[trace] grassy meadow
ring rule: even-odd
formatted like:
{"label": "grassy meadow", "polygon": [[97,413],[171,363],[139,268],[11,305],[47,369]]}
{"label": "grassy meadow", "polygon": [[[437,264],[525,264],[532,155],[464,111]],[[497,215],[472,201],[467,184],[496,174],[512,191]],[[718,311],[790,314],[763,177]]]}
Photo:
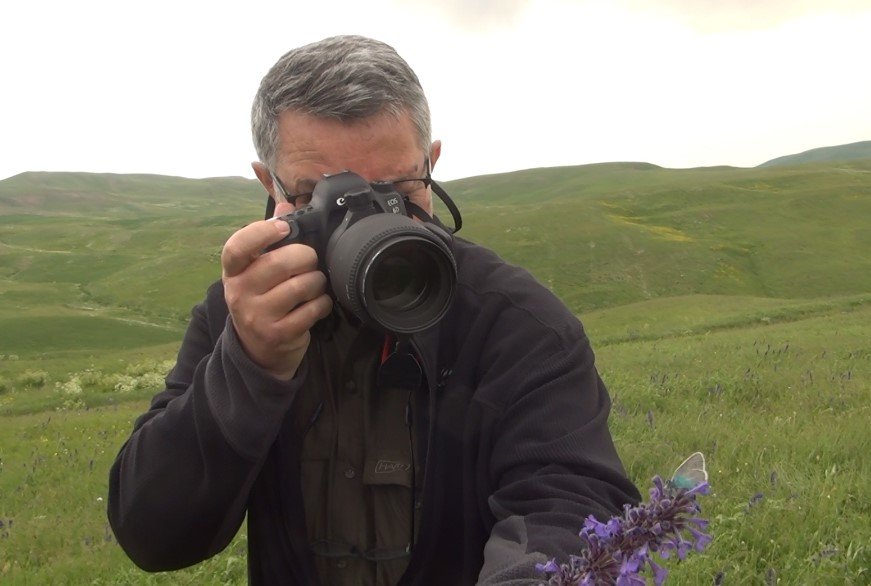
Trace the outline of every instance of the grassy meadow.
{"label": "grassy meadow", "polygon": [[[463,235],[528,268],[581,316],[596,351],[598,367],[613,396],[611,430],[632,479],[645,491],[653,474],[667,475],[689,452],[705,452],[714,493],[700,501],[715,539],[707,551],[679,563],[668,561],[670,584],[866,584],[871,582],[871,431],[871,160],[746,169],[720,168],[673,170],[637,163],[542,169],[466,179],[445,184],[464,212]],[[190,180],[163,177],[74,174],[25,174],[0,182],[0,584],[245,584],[245,532],[224,552],[199,566],[171,574],[144,574],[126,559],[108,527],[105,512],[108,467],[174,359],[190,308],[219,273],[220,244],[238,227],[261,216],[264,197],[254,183],[240,179]]]}

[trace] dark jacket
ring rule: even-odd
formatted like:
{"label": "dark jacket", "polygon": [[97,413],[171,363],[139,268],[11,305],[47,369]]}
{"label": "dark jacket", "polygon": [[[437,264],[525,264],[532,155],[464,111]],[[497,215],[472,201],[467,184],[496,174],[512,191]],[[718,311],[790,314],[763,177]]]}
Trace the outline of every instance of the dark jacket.
{"label": "dark jacket", "polygon": [[[450,311],[438,326],[412,338],[412,347],[422,363],[426,381],[416,398],[417,448],[424,464],[423,505],[417,543],[402,584],[534,583],[542,578],[533,565],[552,557],[563,560],[579,548],[578,532],[589,513],[601,519],[620,511],[623,503],[637,501],[640,495],[623,470],[606,424],[611,401],[594,365],[594,356],[581,324],[555,296],[524,271],[508,264],[484,248],[456,238],[452,245],[459,272],[457,297]],[[178,569],[196,563],[221,551],[232,540],[247,512],[250,580],[252,584],[314,584],[316,579],[305,531],[298,472],[301,439],[292,432],[292,402],[312,366],[307,359],[292,382],[280,382],[267,375],[245,355],[232,327],[220,283],[214,284],[194,311],[173,371],[117,457],[111,471],[108,514],[119,543],[135,563],[149,571]]]}

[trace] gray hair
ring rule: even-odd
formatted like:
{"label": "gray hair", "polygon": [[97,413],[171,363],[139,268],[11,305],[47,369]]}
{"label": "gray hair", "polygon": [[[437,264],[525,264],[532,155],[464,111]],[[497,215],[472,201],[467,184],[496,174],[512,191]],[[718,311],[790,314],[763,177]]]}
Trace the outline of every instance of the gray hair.
{"label": "gray hair", "polygon": [[336,36],[291,50],[279,59],[262,80],[252,107],[251,120],[254,145],[260,161],[273,171],[278,149],[278,122],[281,112],[294,110],[314,116],[348,122],[365,118],[384,112],[397,116],[408,113],[416,129],[420,146],[427,153],[431,142],[431,125],[429,107],[421,85],[415,73],[390,45],[360,36]]}

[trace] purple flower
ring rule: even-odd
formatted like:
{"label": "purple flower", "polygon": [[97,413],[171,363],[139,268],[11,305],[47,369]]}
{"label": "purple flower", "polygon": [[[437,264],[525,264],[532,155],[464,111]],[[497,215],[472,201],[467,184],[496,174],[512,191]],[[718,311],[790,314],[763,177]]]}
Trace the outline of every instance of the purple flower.
{"label": "purple flower", "polygon": [[695,550],[700,552],[704,550],[707,545],[712,541],[712,537],[708,534],[702,532],[691,527],[686,528],[692,535],[695,539],[694,546]]}
{"label": "purple flower", "polygon": [[545,564],[536,563],[535,567],[537,571],[547,573],[551,573],[558,572],[560,568],[558,564],[556,564],[555,559],[551,559]]}
{"label": "purple flower", "polygon": [[634,507],[626,504],[622,515],[616,515],[604,523],[591,516],[586,519],[579,535],[582,547],[579,555],[571,555],[569,563],[557,564],[555,559],[535,567],[548,576],[548,584],[558,586],[594,585],[604,583],[622,586],[640,586],[647,584],[641,574],[649,569],[657,586],[665,581],[668,571],[652,559],[651,552],[657,552],[661,558],[668,559],[674,550],[682,561],[690,551],[703,551],[711,541],[711,536],[703,531],[708,527],[708,521],[698,516],[700,508],[696,500],[699,494],[709,494],[710,488],[706,481],[690,489],[679,489],[655,475],[649,501]]}
{"label": "purple flower", "polygon": [[620,575],[615,582],[616,586],[646,586],[646,581],[638,576],[638,575],[634,573],[630,575]]}
{"label": "purple flower", "polygon": [[692,548],[692,542],[687,541],[683,539],[679,534],[675,539],[678,557],[681,561],[685,560],[687,554]]}
{"label": "purple flower", "polygon": [[710,493],[710,486],[708,482],[703,482],[685,492],[689,495],[702,494],[706,495]]}
{"label": "purple flower", "polygon": [[649,564],[654,574],[654,581],[657,586],[661,586],[664,582],[668,574],[668,570],[661,566],[660,566],[651,560],[649,560]]}

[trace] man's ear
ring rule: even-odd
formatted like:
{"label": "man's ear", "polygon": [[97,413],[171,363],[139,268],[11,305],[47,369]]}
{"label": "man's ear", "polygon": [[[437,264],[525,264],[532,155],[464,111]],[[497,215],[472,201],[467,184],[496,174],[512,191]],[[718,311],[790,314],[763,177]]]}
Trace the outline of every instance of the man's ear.
{"label": "man's ear", "polygon": [[436,163],[440,156],[441,148],[441,140],[435,140],[432,144],[430,150],[430,165],[431,169],[434,168]]}
{"label": "man's ear", "polygon": [[268,169],[262,162],[257,161],[251,163],[252,168],[257,178],[264,187],[270,196],[275,200],[275,187],[272,176]]}

